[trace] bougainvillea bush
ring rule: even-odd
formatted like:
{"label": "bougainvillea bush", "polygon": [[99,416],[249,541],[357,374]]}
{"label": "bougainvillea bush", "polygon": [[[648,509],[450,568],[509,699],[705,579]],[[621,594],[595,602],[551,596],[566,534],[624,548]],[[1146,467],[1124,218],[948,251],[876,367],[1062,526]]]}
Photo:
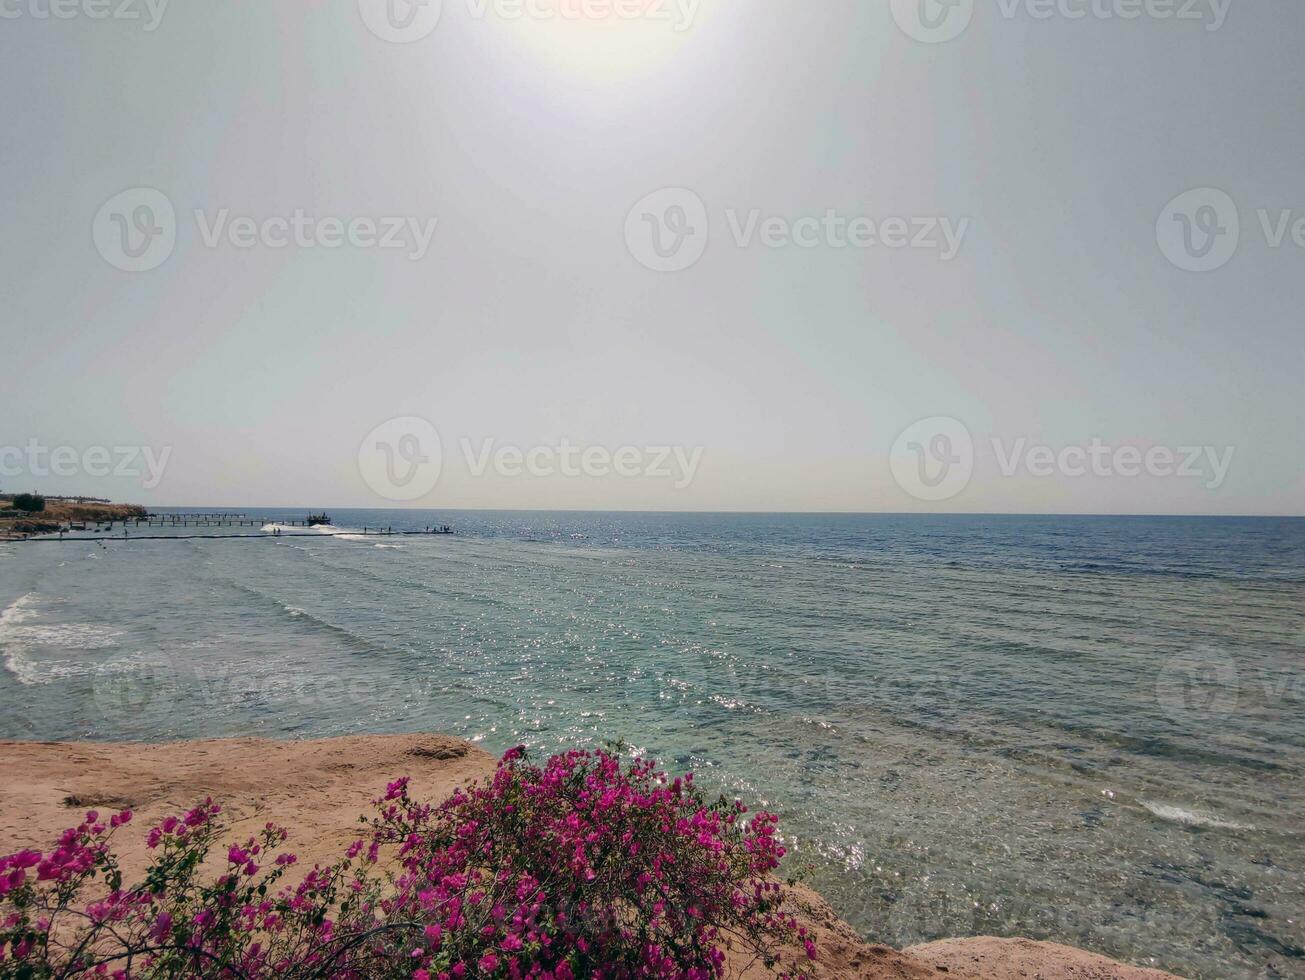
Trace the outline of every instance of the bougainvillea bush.
{"label": "bougainvillea bush", "polygon": [[130,811],[104,818],[92,810],[48,852],[28,850],[0,858],[0,977],[155,977],[200,976],[243,978],[554,978],[717,977],[725,974],[724,946],[751,962],[773,963],[778,946],[802,944],[814,960],[815,948],[786,905],[785,891],[770,878],[784,852],[776,837],[777,818],[722,799],[710,803],[689,776],[671,780],[646,761],[624,762],[614,751],[572,751],[535,766],[520,747],[505,754],[492,780],[432,806],[412,799],[406,778],[390,783],[364,833],[335,864],[303,870],[285,847],[288,830],[269,824],[256,838],[225,844],[221,807],[210,800],[147,831],[151,862],[141,882],[125,885],[112,842],[132,820]]}

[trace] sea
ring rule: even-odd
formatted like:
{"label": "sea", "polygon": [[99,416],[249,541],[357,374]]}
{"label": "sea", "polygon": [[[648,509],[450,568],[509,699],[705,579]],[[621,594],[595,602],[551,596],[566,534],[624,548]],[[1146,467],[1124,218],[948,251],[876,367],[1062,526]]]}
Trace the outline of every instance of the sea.
{"label": "sea", "polygon": [[[458,734],[495,753],[523,743],[535,754],[611,742],[780,815],[790,866],[867,937],[900,946],[951,936],[988,934],[1054,940],[1194,978],[1305,977],[1305,519],[1219,518],[697,514],[334,510],[336,536],[292,526],[277,538],[142,540],[150,534],[258,533],[258,527],[115,528],[116,539],[0,544],[0,738],[27,740],[147,740],[254,735],[279,738],[430,731]],[[303,517],[308,510],[222,507],[267,522]],[[446,523],[453,535],[374,535],[361,529],[420,530]]]}

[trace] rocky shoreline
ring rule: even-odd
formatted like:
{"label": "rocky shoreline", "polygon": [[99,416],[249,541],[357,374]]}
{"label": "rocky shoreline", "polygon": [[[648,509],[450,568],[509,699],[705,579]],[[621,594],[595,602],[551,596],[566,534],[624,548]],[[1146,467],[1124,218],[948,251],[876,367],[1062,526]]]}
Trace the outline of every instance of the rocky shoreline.
{"label": "rocky shoreline", "polygon": [[0,540],[21,539],[32,535],[57,533],[71,522],[92,524],[121,521],[146,517],[148,513],[146,508],[140,505],[47,501],[45,509],[35,513],[28,513],[16,510],[7,504],[0,504]]}
{"label": "rocky shoreline", "polygon": [[[5,792],[0,797],[0,855],[28,847],[45,847],[86,808],[134,810],[143,826],[209,795],[223,803],[233,838],[252,832],[270,820],[300,828],[294,845],[305,864],[333,859],[356,836],[358,817],[388,780],[407,774],[417,795],[434,800],[494,772],[495,759],[471,743],[443,735],[414,734],[293,741],[242,739],[164,743],[0,742],[0,771],[5,773]],[[799,885],[794,890],[808,926],[817,934],[818,961],[809,963],[799,950],[788,951],[787,964],[817,978],[949,978],[1009,980],[1175,980],[1170,973],[1122,964],[1081,950],[1033,940],[986,937],[951,939],[900,950],[868,942],[835,914],[819,895]],[[128,877],[145,866],[145,841],[127,834],[119,847]],[[730,960],[730,975],[751,978],[769,975],[761,966]]]}

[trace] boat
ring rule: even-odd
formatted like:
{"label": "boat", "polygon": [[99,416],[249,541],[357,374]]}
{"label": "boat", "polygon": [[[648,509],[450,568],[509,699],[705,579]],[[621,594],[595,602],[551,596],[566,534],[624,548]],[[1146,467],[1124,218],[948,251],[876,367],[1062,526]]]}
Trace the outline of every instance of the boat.
{"label": "boat", "polygon": [[325,513],[315,514],[310,513],[305,520],[305,526],[312,527],[327,525],[331,525],[332,521],[330,517]]}

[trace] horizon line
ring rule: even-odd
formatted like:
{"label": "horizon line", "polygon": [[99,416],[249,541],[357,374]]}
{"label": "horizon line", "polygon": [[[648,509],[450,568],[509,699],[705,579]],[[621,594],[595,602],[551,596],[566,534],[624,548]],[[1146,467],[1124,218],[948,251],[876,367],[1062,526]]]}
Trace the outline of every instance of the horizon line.
{"label": "horizon line", "polygon": [[833,510],[692,510],[688,509],[670,510],[626,508],[545,508],[368,506],[348,505],[260,504],[184,504],[137,505],[152,509],[172,510],[191,508],[231,509],[240,506],[255,510],[306,509],[310,511],[390,511],[400,513],[443,512],[454,513],[538,513],[761,516],[999,517],[1073,517],[1239,519],[1268,519],[1305,520],[1305,514],[1255,513],[1096,512],[960,511],[855,511]]}

